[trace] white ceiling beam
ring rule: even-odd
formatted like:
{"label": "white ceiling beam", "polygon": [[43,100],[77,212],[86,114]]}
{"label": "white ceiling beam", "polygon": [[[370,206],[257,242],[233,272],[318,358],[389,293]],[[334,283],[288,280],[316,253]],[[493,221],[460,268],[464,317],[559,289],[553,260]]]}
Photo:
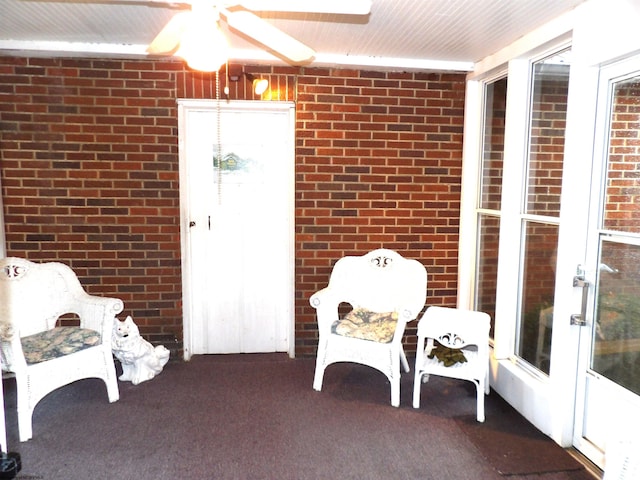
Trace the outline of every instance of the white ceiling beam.
{"label": "white ceiling beam", "polygon": [[474,62],[447,61],[443,60],[420,59],[366,56],[335,55],[323,54],[317,54],[313,63],[311,66],[331,66],[347,68],[392,70],[405,71],[427,71],[468,72],[473,70],[474,66]]}
{"label": "white ceiling beam", "polygon": [[[63,56],[67,57],[132,58],[143,58],[148,57],[146,45],[68,42],[0,40],[0,54],[45,57]],[[474,66],[473,62],[464,62],[423,59],[317,54],[314,60],[307,66],[312,67],[327,67],[401,71],[433,71],[468,72],[472,71]],[[230,53],[230,60],[251,63],[264,64],[287,65],[284,61],[264,50],[238,49],[232,49]]]}

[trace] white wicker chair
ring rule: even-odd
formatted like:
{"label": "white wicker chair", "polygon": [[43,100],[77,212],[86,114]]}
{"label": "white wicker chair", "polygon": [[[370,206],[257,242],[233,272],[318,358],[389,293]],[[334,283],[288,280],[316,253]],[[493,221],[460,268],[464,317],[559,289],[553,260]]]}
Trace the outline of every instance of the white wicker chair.
{"label": "white wicker chair", "polygon": [[[427,271],[419,261],[404,258],[396,252],[386,249],[378,249],[359,257],[349,256],[339,259],[332,270],[328,286],[312,295],[309,302],[317,311],[319,340],[313,389],[321,391],[324,373],[328,365],[338,362],[352,362],[369,366],[385,374],[391,385],[391,404],[397,408],[400,403],[400,361],[407,373],[409,367],[402,345],[402,339],[407,322],[414,320],[423,308],[426,300]],[[338,316],[340,304],[349,304],[354,309],[343,317]]]}
{"label": "white wicker chair", "polygon": [[[119,395],[115,367],[111,349],[111,339],[114,317],[123,310],[123,302],[118,299],[93,296],[86,293],[72,270],[66,265],[59,263],[35,263],[19,258],[0,258],[0,335],[3,370],[15,373],[17,389],[17,411],[20,442],[32,438],[32,414],[37,403],[49,393],[58,388],[84,378],[100,378],[106,383],[109,402],[118,401]],[[59,317],[66,314],[73,314],[79,316],[79,326],[57,326]]]}
{"label": "white wicker chair", "polygon": [[[427,381],[430,374],[471,381],[476,386],[477,406],[477,421],[484,422],[485,418],[484,407],[484,395],[489,393],[488,371],[489,365],[489,342],[490,316],[482,312],[451,308],[433,306],[428,308],[418,324],[418,337],[414,377],[413,408],[419,408],[420,402],[421,384]],[[439,348],[447,348],[452,356],[464,355],[463,363],[450,361],[451,365],[446,364],[434,354],[435,340],[440,344]],[[444,360],[449,361],[445,353]]]}

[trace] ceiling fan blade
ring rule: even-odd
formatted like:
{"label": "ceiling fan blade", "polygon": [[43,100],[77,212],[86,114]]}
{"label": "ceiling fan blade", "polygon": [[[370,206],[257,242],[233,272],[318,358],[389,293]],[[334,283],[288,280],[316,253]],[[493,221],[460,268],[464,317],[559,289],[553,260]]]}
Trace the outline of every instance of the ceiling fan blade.
{"label": "ceiling fan blade", "polygon": [[247,9],[255,11],[289,12],[312,13],[328,13],[339,14],[362,15],[369,14],[371,10],[372,0],[240,0],[238,3]]}
{"label": "ceiling fan blade", "polygon": [[165,6],[165,8],[190,8],[193,3],[198,0],[44,0],[47,1],[65,3],[84,3],[107,4],[113,4],[117,5],[120,4],[127,5],[125,4],[150,5]]}
{"label": "ceiling fan blade", "polygon": [[189,16],[193,13],[190,11],[184,11],[176,14],[171,19],[154,39],[147,49],[147,52],[151,54],[163,54],[173,52],[179,45],[181,38],[187,27],[189,22]]}
{"label": "ceiling fan blade", "polygon": [[247,11],[221,11],[227,20],[228,25],[232,28],[254,39],[265,46],[284,56],[296,64],[305,62],[313,58],[315,54],[314,50],[285,33],[259,17]]}

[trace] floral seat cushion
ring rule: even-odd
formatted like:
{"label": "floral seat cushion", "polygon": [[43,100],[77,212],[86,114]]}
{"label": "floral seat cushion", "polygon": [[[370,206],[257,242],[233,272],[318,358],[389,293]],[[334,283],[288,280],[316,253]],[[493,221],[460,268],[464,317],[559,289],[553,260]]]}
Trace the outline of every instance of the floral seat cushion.
{"label": "floral seat cushion", "polygon": [[23,351],[27,364],[31,365],[63,356],[100,344],[101,340],[99,333],[93,330],[76,327],[57,327],[50,330],[24,337],[21,340]]}
{"label": "floral seat cushion", "polygon": [[398,316],[397,312],[386,312],[382,313],[374,312],[361,308],[355,308],[346,315],[345,317],[334,322],[332,326],[332,333],[343,336],[373,341],[380,343],[388,343],[392,341],[398,320]]}

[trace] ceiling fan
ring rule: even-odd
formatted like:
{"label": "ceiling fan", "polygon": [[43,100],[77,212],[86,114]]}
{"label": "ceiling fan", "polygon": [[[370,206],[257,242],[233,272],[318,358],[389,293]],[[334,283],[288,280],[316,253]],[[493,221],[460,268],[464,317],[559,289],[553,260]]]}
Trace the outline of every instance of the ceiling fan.
{"label": "ceiling fan", "polygon": [[220,22],[224,20],[230,28],[249,37],[288,60],[293,64],[300,64],[310,61],[316,52],[311,48],[277,28],[252,12],[322,13],[344,15],[366,15],[370,13],[372,0],[182,0],[134,0],[138,3],[164,4],[185,9],[175,14],[172,18],[149,45],[147,52],[151,54],[177,54],[184,57],[191,66],[199,70],[211,71],[216,70],[226,61],[228,44],[220,28]]}

